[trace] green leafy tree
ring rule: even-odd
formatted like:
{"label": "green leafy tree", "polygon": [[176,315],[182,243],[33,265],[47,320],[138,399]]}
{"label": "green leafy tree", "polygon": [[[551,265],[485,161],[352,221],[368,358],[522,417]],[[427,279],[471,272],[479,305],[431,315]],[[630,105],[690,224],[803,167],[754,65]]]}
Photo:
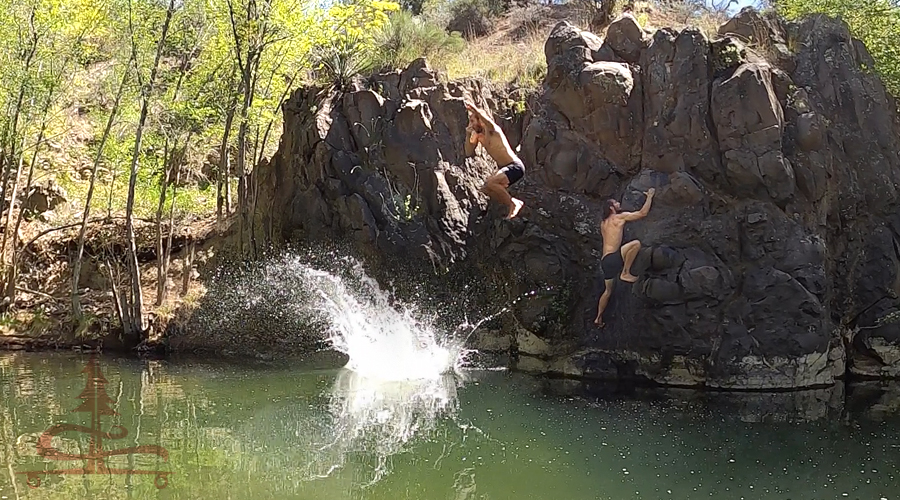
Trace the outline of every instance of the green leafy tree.
{"label": "green leafy tree", "polygon": [[[317,47],[339,47],[365,55],[365,70],[372,66],[370,54],[382,49],[390,14],[400,10],[399,3],[379,0],[345,0],[325,4],[312,0],[7,0],[0,12],[0,206],[0,285],[10,303],[15,303],[17,257],[24,249],[17,236],[24,217],[20,202],[26,195],[33,180],[48,176],[56,179],[83,210],[61,227],[80,227],[72,271],[72,307],[75,318],[82,318],[79,277],[83,259],[98,258],[87,226],[125,215],[126,255],[104,258],[112,281],[117,282],[119,265],[129,267],[122,283],[111,284],[115,305],[125,332],[135,335],[144,331],[143,300],[138,267],[134,218],[153,218],[156,224],[157,304],[164,300],[175,219],[188,205],[199,216],[216,214],[223,224],[233,211],[232,197],[236,200],[242,245],[249,230],[249,243],[256,249],[254,224],[258,186],[249,171],[274,152],[281,132],[283,104],[306,76],[324,65]],[[414,58],[417,43],[425,56],[443,51],[458,40],[431,27],[409,22],[406,31],[395,26],[393,40],[405,43],[385,58],[385,64]],[[211,183],[215,185],[208,204],[201,199]]]}

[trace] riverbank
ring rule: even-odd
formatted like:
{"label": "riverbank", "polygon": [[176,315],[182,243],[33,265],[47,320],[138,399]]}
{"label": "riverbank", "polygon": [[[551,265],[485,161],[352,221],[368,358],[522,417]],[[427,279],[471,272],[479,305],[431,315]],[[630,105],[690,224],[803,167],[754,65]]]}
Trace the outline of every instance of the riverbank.
{"label": "riverbank", "polygon": [[[124,286],[125,250],[127,243],[124,220],[120,218],[107,218],[90,222],[87,227],[78,294],[83,317],[75,318],[72,301],[72,262],[76,253],[79,231],[78,224],[59,224],[52,220],[37,219],[22,225],[25,243],[21,251],[23,261],[15,303],[4,302],[0,315],[0,349],[17,350],[62,349],[101,349],[125,352],[132,351],[140,344],[155,351],[166,330],[190,314],[197,301],[206,293],[199,276],[229,233],[217,230],[214,218],[194,218],[175,221],[173,234],[168,238],[169,224],[162,225],[164,255],[170,255],[166,271],[166,285],[163,291],[159,286],[158,234],[155,223],[138,219],[135,224],[137,254],[141,272],[142,291],[147,310],[148,329],[145,337],[136,341],[122,338],[121,320],[117,311],[117,293]],[[157,299],[162,290],[163,298]]]}

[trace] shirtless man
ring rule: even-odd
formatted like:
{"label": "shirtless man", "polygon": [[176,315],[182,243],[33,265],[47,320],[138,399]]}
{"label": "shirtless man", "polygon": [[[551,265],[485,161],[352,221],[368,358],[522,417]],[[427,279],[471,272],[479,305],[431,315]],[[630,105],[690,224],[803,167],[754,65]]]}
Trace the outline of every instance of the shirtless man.
{"label": "shirtless man", "polygon": [[601,266],[604,276],[605,289],[599,300],[597,317],[594,322],[601,328],[605,325],[602,319],[602,315],[608,304],[616,276],[624,282],[633,283],[639,278],[631,274],[631,267],[641,247],[640,240],[633,240],[622,246],[624,227],[626,222],[642,219],[648,215],[655,191],[654,187],[645,192],[646,198],[645,203],[638,212],[621,212],[621,207],[618,201],[609,199],[603,209],[603,219],[600,225],[603,242],[603,251],[601,261]]}
{"label": "shirtless man", "polygon": [[511,197],[507,190],[511,185],[518,181],[524,176],[525,168],[523,162],[518,158],[501,129],[481,110],[466,102],[469,113],[469,122],[466,128],[467,138],[465,146],[465,153],[467,157],[473,156],[478,142],[501,168],[494,174],[486,179],[481,190],[491,198],[509,207],[507,219],[512,219],[518,214],[524,204],[521,200]]}

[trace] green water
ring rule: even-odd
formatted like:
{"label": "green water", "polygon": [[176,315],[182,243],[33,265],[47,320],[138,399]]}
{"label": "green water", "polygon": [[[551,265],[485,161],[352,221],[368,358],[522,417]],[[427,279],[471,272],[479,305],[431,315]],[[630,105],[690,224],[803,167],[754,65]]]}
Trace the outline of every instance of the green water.
{"label": "green water", "polygon": [[[408,499],[429,500],[701,498],[756,499],[900,498],[900,404],[886,387],[867,391],[855,403],[834,391],[773,395],[715,395],[683,391],[654,391],[596,396],[577,385],[500,372],[481,372],[424,384],[378,384],[339,370],[318,370],[309,366],[242,366],[193,360],[178,362],[99,358],[109,407],[119,414],[101,417],[104,432],[117,424],[129,430],[126,438],[104,441],[103,450],[155,444],[168,450],[168,462],[155,455],[114,456],[106,461],[110,468],[169,471],[166,488],[155,488],[153,475],[72,474],[44,476],[39,488],[29,488],[21,471],[84,467],[84,461],[49,461],[36,455],[39,434],[55,423],[90,425],[89,414],[71,411],[82,403],[87,355],[0,353],[0,498],[28,498],[317,499]],[[88,453],[88,437],[68,431],[52,439],[53,447],[71,453]]]}

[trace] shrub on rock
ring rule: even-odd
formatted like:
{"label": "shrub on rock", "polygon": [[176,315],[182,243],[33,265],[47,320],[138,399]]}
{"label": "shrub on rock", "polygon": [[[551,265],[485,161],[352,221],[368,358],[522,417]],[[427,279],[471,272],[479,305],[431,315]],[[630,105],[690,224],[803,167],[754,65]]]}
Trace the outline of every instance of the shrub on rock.
{"label": "shrub on rock", "polygon": [[375,69],[406,67],[413,61],[421,57],[434,61],[446,55],[460,52],[466,45],[459,32],[448,33],[440,26],[404,11],[400,11],[392,15],[389,22],[375,35],[375,44],[377,51],[374,57],[374,65]]}

